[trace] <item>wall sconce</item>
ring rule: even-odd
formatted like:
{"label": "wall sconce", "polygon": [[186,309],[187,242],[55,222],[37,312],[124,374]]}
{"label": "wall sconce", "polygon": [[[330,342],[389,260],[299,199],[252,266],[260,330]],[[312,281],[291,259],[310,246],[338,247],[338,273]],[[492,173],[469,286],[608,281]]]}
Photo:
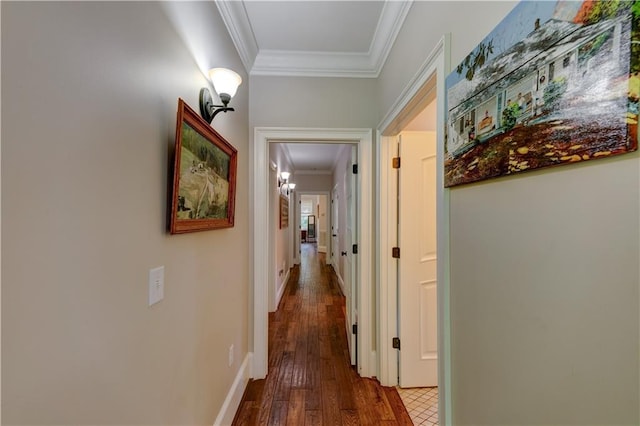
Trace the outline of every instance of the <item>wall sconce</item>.
{"label": "wall sconce", "polygon": [[295,190],[296,184],[294,183],[288,183],[287,186],[287,195],[289,195],[289,191],[293,192],[294,188]]}
{"label": "wall sconce", "polygon": [[214,68],[209,71],[209,76],[214,88],[220,99],[223,105],[214,105],[210,91],[205,87],[200,90],[200,111],[201,115],[207,122],[211,123],[214,117],[220,112],[234,111],[234,108],[228,106],[231,99],[236,93],[238,87],[242,81],[241,76],[231,70],[224,68]]}
{"label": "wall sconce", "polygon": [[278,178],[278,187],[280,188],[287,183],[290,176],[290,173],[288,172],[281,172]]}
{"label": "wall sconce", "polygon": [[279,192],[284,195],[284,192],[286,188],[286,195],[288,196],[290,192],[294,190],[296,184],[288,181],[290,176],[290,172],[281,172],[279,177],[278,178],[278,182]]}

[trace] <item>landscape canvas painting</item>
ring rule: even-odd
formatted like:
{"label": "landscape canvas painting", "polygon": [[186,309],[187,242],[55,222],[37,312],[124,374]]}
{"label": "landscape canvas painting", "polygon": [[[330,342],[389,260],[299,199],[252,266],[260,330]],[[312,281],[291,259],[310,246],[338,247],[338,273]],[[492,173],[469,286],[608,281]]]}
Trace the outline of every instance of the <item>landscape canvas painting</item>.
{"label": "landscape canvas painting", "polygon": [[177,233],[233,226],[236,164],[236,150],[180,99],[178,115],[176,143],[176,155],[174,179],[171,231]]}
{"label": "landscape canvas painting", "polygon": [[539,168],[604,158],[637,150],[638,142],[637,130],[640,89],[640,1],[579,1],[523,1],[453,70],[446,80],[447,123],[445,133],[445,186],[449,187]]}

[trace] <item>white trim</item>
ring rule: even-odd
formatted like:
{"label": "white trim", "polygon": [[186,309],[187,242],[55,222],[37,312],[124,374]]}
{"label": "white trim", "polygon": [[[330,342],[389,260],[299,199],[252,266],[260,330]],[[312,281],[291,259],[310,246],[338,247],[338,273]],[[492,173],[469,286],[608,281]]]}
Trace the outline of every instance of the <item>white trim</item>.
{"label": "white trim", "polygon": [[342,77],[376,78],[379,73],[371,62],[371,58],[368,53],[348,52],[288,51],[276,50],[260,50],[255,59],[251,75],[269,76]]}
{"label": "white trim", "polygon": [[413,0],[406,0],[404,1],[385,1],[383,7],[381,14],[369,51],[370,59],[376,72],[376,77],[378,76],[389,54],[399,32],[413,3]]}
{"label": "white trim", "polygon": [[235,46],[248,75],[251,70],[259,50],[257,42],[247,14],[246,10],[242,1],[215,1],[215,3]]}
{"label": "white trim", "polygon": [[221,408],[214,422],[214,426],[223,425],[231,425],[241,402],[243,394],[252,375],[251,369],[253,364],[252,359],[253,353],[247,353]]}
{"label": "white trim", "polygon": [[438,42],[421,66],[418,71],[407,85],[391,108],[384,117],[377,127],[383,134],[389,134],[389,130],[393,134],[397,134],[402,129],[389,129],[390,125],[399,117],[407,112],[405,110],[415,96],[429,79],[436,70],[437,62],[443,59],[439,56],[445,51],[445,45],[450,48],[449,35],[445,35]]}
{"label": "white trim", "polygon": [[295,175],[332,175],[334,171],[330,170],[295,170]]}
{"label": "white trim", "polygon": [[396,156],[395,147],[396,137],[382,136],[378,130],[377,148],[378,156],[378,183],[379,192],[377,209],[378,215],[377,230],[378,240],[376,264],[378,265],[376,286],[378,290],[379,297],[377,321],[380,340],[384,344],[378,345],[380,363],[379,370],[379,378],[382,386],[394,386],[398,384],[398,354],[396,349],[391,348],[389,343],[393,337],[397,337],[397,261],[390,258],[391,248],[397,245],[397,236],[391,225],[397,223],[397,204],[392,201],[397,199],[397,175],[390,166],[392,158]]}
{"label": "white trim", "polygon": [[338,267],[334,265],[334,270],[340,286],[341,291],[343,295],[346,295],[345,286],[343,279],[339,273]]}
{"label": "white trim", "polygon": [[[372,129],[289,128],[255,127],[251,154],[253,165],[250,171],[253,205],[254,211],[269,211],[267,202],[269,161],[268,150],[269,143],[288,142],[292,141],[301,142],[323,141],[325,143],[354,143],[358,145],[359,164],[358,183],[359,188],[358,209],[359,262],[358,263],[359,317],[365,319],[372,318],[372,289],[370,285],[372,281],[372,224],[373,210],[372,197],[373,193],[372,182]],[[253,378],[265,378],[267,373],[268,321],[267,307],[268,247],[268,215],[253,215],[253,311]],[[359,323],[358,344],[360,348],[372,348],[372,325],[369,320]],[[360,376],[371,377],[377,374],[370,362],[370,357],[364,354],[370,351],[359,351],[358,365]]]}
{"label": "white trim", "polygon": [[439,350],[438,357],[438,376],[443,379],[439,381],[439,395],[443,395],[438,404],[440,424],[444,426],[453,425],[452,410],[451,336],[450,295],[450,212],[450,190],[444,187],[444,130],[446,126],[446,102],[445,79],[451,70],[450,63],[450,34],[445,34],[442,42],[443,48],[438,62],[437,73],[437,128],[442,130],[437,135],[437,247],[438,313],[438,346]]}
{"label": "white trim", "polygon": [[377,351],[375,350],[371,350],[370,353],[369,357],[370,361],[370,365],[376,366],[378,362],[377,357]]}
{"label": "white trim", "polygon": [[415,100],[420,94],[425,97],[424,90],[432,77],[436,75],[437,120],[437,186],[437,237],[438,263],[437,267],[438,293],[438,333],[439,419],[441,425],[452,425],[451,354],[451,325],[450,320],[449,207],[449,190],[443,187],[444,165],[445,92],[445,79],[450,69],[450,35],[446,34],[441,39],[378,126],[378,137],[376,142],[378,181],[380,192],[377,208],[379,219],[376,230],[380,238],[380,244],[376,253],[377,265],[377,287],[379,291],[378,321],[379,329],[378,347],[380,360],[380,380],[383,385],[397,385],[397,352],[391,348],[389,343],[397,330],[397,306],[394,302],[397,297],[397,276],[393,273],[395,262],[387,252],[396,235],[392,211],[386,211],[383,208],[393,196],[392,182],[388,169],[392,154],[389,148],[392,139],[381,135],[395,135],[402,130],[400,126],[409,116],[415,113],[414,109],[420,100]]}
{"label": "white trim", "polygon": [[281,283],[280,289],[278,289],[276,296],[275,305],[276,309],[276,311],[278,307],[283,294],[285,289],[287,285],[288,280],[290,276],[290,273],[291,269],[288,269],[286,273],[284,278]]}
{"label": "white trim", "polygon": [[406,1],[385,1],[368,52],[343,52],[333,53],[317,51],[291,51],[259,49],[247,12],[242,1],[215,1],[218,9],[247,72],[252,75],[281,76],[337,77],[377,78],[385,62],[414,0]]}

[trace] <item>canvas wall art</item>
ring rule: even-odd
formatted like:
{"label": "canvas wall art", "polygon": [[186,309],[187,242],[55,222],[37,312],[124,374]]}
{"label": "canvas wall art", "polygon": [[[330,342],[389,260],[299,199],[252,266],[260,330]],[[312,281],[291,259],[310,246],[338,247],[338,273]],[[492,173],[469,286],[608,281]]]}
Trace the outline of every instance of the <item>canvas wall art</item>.
{"label": "canvas wall art", "polygon": [[640,93],[640,1],[523,1],[454,69],[445,82],[447,113],[445,136],[445,187],[453,186],[545,167],[582,162],[635,151],[638,145],[638,104]]}
{"label": "canvas wall art", "polygon": [[230,144],[180,98],[179,100],[176,129],[175,158],[170,226],[170,230],[172,234],[230,227],[234,226],[236,173],[237,169],[237,150]]}

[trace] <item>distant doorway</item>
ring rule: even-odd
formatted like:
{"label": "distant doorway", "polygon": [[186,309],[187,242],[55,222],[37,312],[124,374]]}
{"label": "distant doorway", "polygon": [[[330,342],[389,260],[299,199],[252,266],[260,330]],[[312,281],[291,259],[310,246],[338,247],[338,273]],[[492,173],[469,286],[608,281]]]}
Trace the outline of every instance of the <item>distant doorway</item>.
{"label": "distant doorway", "polygon": [[[350,143],[357,146],[359,159],[357,181],[359,190],[356,232],[358,236],[358,251],[359,261],[357,265],[358,280],[355,284],[359,289],[358,313],[361,320],[358,325],[358,348],[368,348],[359,352],[358,371],[364,377],[376,376],[377,372],[375,353],[372,349],[375,340],[373,318],[373,303],[372,272],[374,259],[372,242],[373,208],[373,171],[375,167],[373,160],[373,137],[371,129],[321,129],[256,127],[252,152],[253,163],[249,170],[252,183],[252,197],[254,210],[260,212],[268,212],[269,174],[269,143],[293,142],[298,143],[332,143],[341,144]],[[267,374],[268,332],[268,305],[269,243],[269,214],[255,214],[253,218],[253,289],[252,306],[250,319],[253,323],[253,367],[251,373],[254,379],[264,378]]]}

